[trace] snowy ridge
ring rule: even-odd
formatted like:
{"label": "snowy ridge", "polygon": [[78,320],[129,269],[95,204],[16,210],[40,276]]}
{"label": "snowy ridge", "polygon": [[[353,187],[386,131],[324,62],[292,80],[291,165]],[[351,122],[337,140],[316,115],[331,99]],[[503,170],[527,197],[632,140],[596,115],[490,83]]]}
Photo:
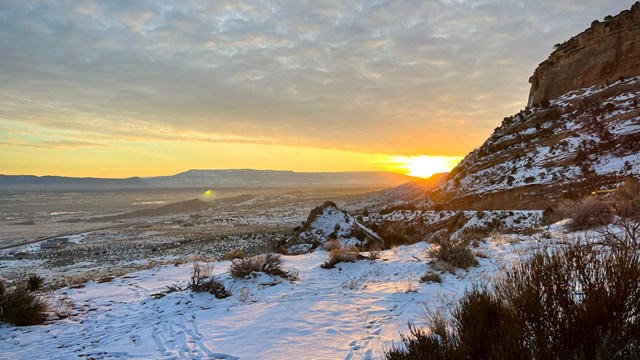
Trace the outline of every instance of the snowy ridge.
{"label": "snowy ridge", "polygon": [[[570,191],[588,191],[614,186],[627,176],[637,176],[640,172],[640,107],[638,103],[640,95],[640,77],[618,81],[608,86],[596,86],[571,92],[552,101],[547,106],[528,108],[513,116],[506,118],[483,145],[469,154],[450,174],[448,181],[433,192],[437,202],[454,202],[474,196],[485,197],[489,194],[525,188],[544,187],[543,196],[549,198],[559,197]],[[579,183],[584,184],[585,189],[573,187]]]}

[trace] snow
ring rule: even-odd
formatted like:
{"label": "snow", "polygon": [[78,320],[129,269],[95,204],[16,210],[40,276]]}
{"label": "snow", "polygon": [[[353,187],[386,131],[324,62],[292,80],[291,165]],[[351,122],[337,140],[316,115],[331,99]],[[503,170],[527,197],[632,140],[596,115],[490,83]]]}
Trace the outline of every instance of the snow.
{"label": "snow", "polygon": [[228,261],[214,263],[214,272],[232,292],[232,297],[218,300],[208,293],[176,292],[155,301],[150,295],[164,290],[165,286],[187,281],[192,265],[164,266],[129,274],[105,283],[88,283],[84,288],[59,290],[52,295],[74,304],[72,316],[63,320],[54,320],[43,326],[20,327],[0,326],[0,353],[3,358],[44,358],[59,359],[85,357],[100,359],[203,359],[381,359],[384,349],[399,341],[400,332],[407,332],[407,322],[412,321],[420,325],[426,308],[438,308],[453,303],[474,283],[483,283],[499,272],[502,267],[539,244],[526,237],[529,241],[506,243],[489,241],[476,248],[489,258],[479,258],[480,267],[443,274],[443,283],[419,283],[418,279],[428,268],[426,264],[428,244],[418,243],[381,252],[381,259],[342,264],[333,269],[320,268],[328,253],[324,251],[295,256],[284,256],[284,267],[298,270],[300,280],[290,281],[265,275],[243,280],[233,279],[227,274]]}
{"label": "snow", "polygon": [[[435,191],[449,192],[456,197],[479,196],[532,185],[548,186],[552,190],[598,175],[624,175],[637,174],[640,163],[635,139],[640,132],[640,111],[636,105],[640,92],[640,76],[606,86],[596,86],[571,92],[552,101],[549,109],[559,109],[560,117],[548,117],[549,110],[540,108],[530,108],[514,117],[515,121],[505,121],[482,146],[470,154],[459,164],[452,177]],[[582,164],[574,161],[579,154],[585,159]]]}
{"label": "snow", "polygon": [[[356,231],[361,231],[368,237],[376,240],[380,240],[379,236],[374,232],[362,224],[347,212],[338,208],[333,204],[326,203],[318,211],[320,212],[312,219],[310,219],[296,235],[299,241],[309,242],[318,244],[322,244],[332,237],[340,241],[341,246],[356,246],[361,244],[366,239],[358,239],[356,236]],[[290,252],[298,253],[306,248],[310,248],[310,244],[297,244],[289,248]]]}

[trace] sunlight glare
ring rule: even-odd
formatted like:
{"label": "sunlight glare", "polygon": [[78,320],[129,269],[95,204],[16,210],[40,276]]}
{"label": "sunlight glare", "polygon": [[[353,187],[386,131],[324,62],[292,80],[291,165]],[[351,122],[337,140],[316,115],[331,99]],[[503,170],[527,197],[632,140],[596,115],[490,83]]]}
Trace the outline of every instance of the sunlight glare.
{"label": "sunlight glare", "polygon": [[424,156],[418,156],[408,157],[400,156],[394,157],[394,162],[397,163],[400,171],[408,175],[416,177],[427,178],[438,173],[449,172],[461,161],[462,157],[434,156],[422,155]]}

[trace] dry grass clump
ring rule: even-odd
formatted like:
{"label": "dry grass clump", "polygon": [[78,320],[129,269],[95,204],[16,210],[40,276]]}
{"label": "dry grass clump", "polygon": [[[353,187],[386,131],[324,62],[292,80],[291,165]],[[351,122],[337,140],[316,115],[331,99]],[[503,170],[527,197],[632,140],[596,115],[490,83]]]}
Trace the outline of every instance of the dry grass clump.
{"label": "dry grass clump", "polygon": [[640,182],[634,179],[629,179],[614,193],[612,201],[615,212],[618,216],[629,219],[640,220]]}
{"label": "dry grass clump", "polygon": [[636,359],[640,353],[640,255],[635,247],[617,248],[604,247],[578,242],[555,252],[541,251],[526,261],[515,266],[494,284],[494,291],[476,287],[464,295],[452,312],[451,320],[441,315],[433,316],[427,329],[410,328],[410,334],[402,337],[404,346],[386,351],[386,360],[426,359]]}
{"label": "dry grass clump", "polygon": [[369,254],[368,259],[371,260],[376,260],[380,258],[380,256],[382,249],[382,245],[378,244],[374,244],[369,247]]}
{"label": "dry grass clump", "polygon": [[422,275],[421,279],[420,277],[420,282],[425,283],[442,283],[442,279],[441,275],[433,271],[429,271]]}
{"label": "dry grass clump", "polygon": [[328,251],[330,251],[336,249],[341,248],[341,244],[339,240],[335,238],[331,238],[327,240],[328,241],[324,244],[323,248]]}
{"label": "dry grass clump", "polygon": [[640,183],[634,179],[628,179],[625,183],[606,199],[598,196],[589,196],[580,200],[561,204],[558,212],[563,216],[571,219],[570,229],[575,231],[580,230],[585,230],[613,223],[616,215],[623,219],[632,220],[636,221],[640,220]]}
{"label": "dry grass clump", "polygon": [[163,292],[157,293],[151,295],[153,298],[158,299],[163,297],[170,293],[177,292],[181,292],[187,290],[195,292],[208,292],[219,299],[226,298],[232,294],[227,290],[222,281],[213,276],[213,265],[201,265],[194,262],[188,283],[186,285],[176,284],[166,286],[167,289]]}
{"label": "dry grass clump", "polygon": [[469,246],[469,242],[461,240],[459,241],[452,240],[449,236],[443,235],[435,236],[433,245],[429,250],[429,254],[435,261],[435,263],[445,263],[458,268],[466,269],[470,267],[477,266],[478,262],[474,256]]}
{"label": "dry grass clump", "polygon": [[492,239],[497,245],[512,244],[520,242],[518,238],[505,234],[496,233],[492,233]]}
{"label": "dry grass clump", "polygon": [[36,274],[31,274],[33,275],[28,276],[25,282],[25,286],[27,287],[27,291],[30,292],[34,292],[39,291],[43,289],[45,283],[45,279],[41,276]]}
{"label": "dry grass clump", "polygon": [[243,259],[247,257],[247,256],[246,252],[240,249],[235,249],[228,252],[223,256],[223,260]]}
{"label": "dry grass clump", "polygon": [[463,229],[459,237],[460,240],[469,242],[472,241],[481,241],[490,235],[491,232],[487,227],[474,226],[467,228]]}
{"label": "dry grass clump", "polygon": [[566,218],[572,219],[569,228],[574,231],[585,230],[600,226],[610,223],[613,217],[613,209],[611,206],[610,202],[606,201],[595,196],[590,196],[583,199],[564,203],[560,205],[558,212]]}
{"label": "dry grass clump", "polygon": [[359,249],[355,246],[347,246],[349,247],[344,247],[333,249],[329,252],[328,258],[326,262],[320,266],[323,268],[328,269],[334,268],[338,263],[347,262],[356,262],[359,258]]}
{"label": "dry grass clump", "polygon": [[32,275],[26,279],[21,279],[11,286],[7,286],[1,278],[0,281],[0,322],[4,322],[19,326],[36,325],[44,323],[49,308],[46,302],[37,293],[42,287],[44,283],[44,279],[36,275]]}
{"label": "dry grass clump", "polygon": [[246,278],[256,273],[263,273],[293,280],[293,279],[287,271],[282,268],[283,261],[281,256],[278,254],[268,253],[245,258],[233,260],[229,270],[232,277],[237,278]]}
{"label": "dry grass clump", "polygon": [[222,282],[214,277],[213,276],[213,265],[208,265],[204,266],[196,263],[194,263],[187,289],[196,292],[208,292],[219,299],[225,298],[231,295]]}

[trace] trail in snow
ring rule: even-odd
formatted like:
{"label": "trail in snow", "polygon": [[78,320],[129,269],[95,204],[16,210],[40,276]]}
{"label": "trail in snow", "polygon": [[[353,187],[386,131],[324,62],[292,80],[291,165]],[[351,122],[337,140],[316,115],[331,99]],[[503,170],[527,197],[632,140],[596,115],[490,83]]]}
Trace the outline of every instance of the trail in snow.
{"label": "trail in snow", "polygon": [[399,340],[399,332],[406,332],[409,320],[420,324],[426,305],[433,307],[453,302],[474,282],[483,282],[498,271],[501,265],[512,261],[532,246],[530,241],[513,244],[484,243],[478,248],[491,258],[480,260],[482,266],[453,274],[443,274],[443,284],[420,284],[416,281],[427,269],[426,262],[415,260],[414,255],[423,257],[429,245],[422,243],[381,252],[381,260],[342,264],[331,270],[319,268],[326,258],[326,252],[284,257],[285,265],[299,270],[300,280],[292,282],[264,275],[246,280],[231,279],[225,274],[229,262],[216,263],[215,273],[223,279],[234,295],[226,299],[216,299],[208,293],[197,294],[186,292],[173,293],[155,301],[150,295],[189,277],[191,265],[160,267],[135,273],[108,283],[90,283],[79,289],[64,289],[57,292],[75,302],[76,314],[64,320],[54,321],[44,326],[22,327],[0,326],[0,358],[46,358],[57,359],[80,358],[107,359],[331,359],[364,360],[382,359],[383,350]]}

